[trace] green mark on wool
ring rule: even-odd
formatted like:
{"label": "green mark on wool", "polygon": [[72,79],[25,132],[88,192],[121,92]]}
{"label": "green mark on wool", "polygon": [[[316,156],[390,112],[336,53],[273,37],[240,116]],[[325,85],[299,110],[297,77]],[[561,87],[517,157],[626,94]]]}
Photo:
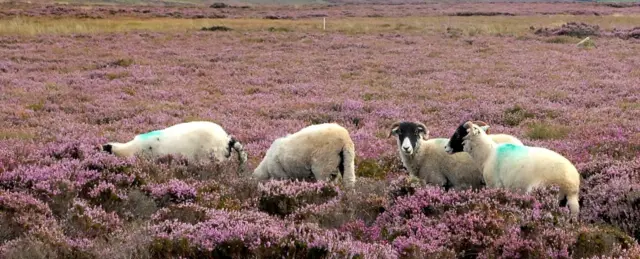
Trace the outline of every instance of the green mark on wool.
{"label": "green mark on wool", "polygon": [[162,133],[162,131],[160,130],[155,130],[157,131],[153,131],[138,135],[139,138],[143,140],[145,140],[151,138],[160,136]]}
{"label": "green mark on wool", "polygon": [[450,139],[442,138],[436,138],[438,139],[434,139],[437,146],[442,146],[444,151],[444,146],[446,145],[449,140]]}
{"label": "green mark on wool", "polygon": [[512,160],[517,158],[522,157],[527,155],[528,151],[527,147],[518,145],[510,144],[501,144],[497,146],[496,163],[495,171],[499,172],[502,164],[504,164],[503,161]]}

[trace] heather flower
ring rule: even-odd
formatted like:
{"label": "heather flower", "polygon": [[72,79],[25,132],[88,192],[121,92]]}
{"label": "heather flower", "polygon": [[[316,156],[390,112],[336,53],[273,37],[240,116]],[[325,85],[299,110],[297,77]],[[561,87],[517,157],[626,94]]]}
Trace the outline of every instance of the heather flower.
{"label": "heather flower", "polygon": [[273,215],[286,216],[309,204],[321,204],[331,200],[341,193],[337,186],[323,181],[312,182],[283,180],[281,181],[269,181],[263,184],[259,185],[261,196],[259,200],[259,209]]}
{"label": "heather flower", "polygon": [[[193,225],[176,221],[165,221],[153,227],[155,240],[152,249],[156,254],[169,253],[173,256],[179,256],[183,253],[187,254],[196,253],[205,255],[217,253],[221,256],[237,256],[242,257],[259,255],[264,256],[281,256],[280,251],[288,251],[293,254],[308,253],[319,255],[333,255],[350,256],[359,255],[367,258],[371,256],[382,258],[397,258],[396,253],[387,246],[383,245],[361,243],[357,241],[351,241],[348,237],[333,231],[325,231],[313,226],[302,225],[298,226],[287,224],[264,213],[258,212],[240,212],[216,210],[210,210],[207,214],[208,220]],[[182,244],[188,245],[187,250],[176,250],[172,247]],[[221,251],[221,246],[228,247]]]}
{"label": "heather flower", "polygon": [[54,228],[57,224],[50,209],[46,204],[30,195],[24,193],[4,191],[0,193],[0,215],[3,221],[2,232],[2,241],[10,240],[45,227],[50,227]]}
{"label": "heather flower", "polygon": [[78,236],[93,238],[115,232],[115,231],[119,230],[122,224],[121,220],[115,212],[106,212],[100,207],[92,206],[83,200],[77,199],[73,201],[72,207],[69,210],[70,215],[68,217],[73,229],[72,231]]}
{"label": "heather flower", "polygon": [[196,188],[180,180],[173,179],[165,183],[159,184],[152,184],[145,186],[145,190],[150,193],[152,197],[162,204],[167,202],[178,203],[188,202],[194,200],[197,194]]}
{"label": "heather flower", "polygon": [[168,206],[159,210],[151,217],[154,222],[162,222],[166,221],[177,220],[181,222],[193,224],[200,222],[207,219],[207,208],[198,205],[193,203],[182,203]]}
{"label": "heather flower", "polygon": [[[570,248],[576,240],[575,225],[569,222],[567,209],[558,207],[555,199],[557,190],[539,190],[531,195],[522,195],[499,189],[475,191],[446,192],[440,188],[426,187],[417,190],[413,195],[401,197],[377,219],[375,225],[380,231],[380,238],[392,242],[395,248],[406,256],[422,256],[467,255],[476,254],[482,257],[504,256],[515,257],[531,254],[555,257],[570,257]],[[557,240],[550,243],[545,240]]]}

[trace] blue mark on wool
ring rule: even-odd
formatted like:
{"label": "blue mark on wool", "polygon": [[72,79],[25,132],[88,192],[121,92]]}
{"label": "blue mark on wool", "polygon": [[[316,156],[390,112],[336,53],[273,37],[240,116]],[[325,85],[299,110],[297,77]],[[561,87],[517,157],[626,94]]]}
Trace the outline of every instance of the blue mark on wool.
{"label": "blue mark on wool", "polygon": [[138,137],[142,140],[144,140],[155,137],[160,137],[158,136],[162,135],[162,131],[160,130],[155,130],[157,131],[153,131],[138,135]]}
{"label": "blue mark on wool", "polygon": [[504,163],[504,161],[512,161],[519,158],[526,156],[528,152],[528,148],[526,146],[522,146],[508,143],[509,144],[501,144],[497,146],[496,160],[496,164],[495,169],[498,173],[500,171],[501,167]]}

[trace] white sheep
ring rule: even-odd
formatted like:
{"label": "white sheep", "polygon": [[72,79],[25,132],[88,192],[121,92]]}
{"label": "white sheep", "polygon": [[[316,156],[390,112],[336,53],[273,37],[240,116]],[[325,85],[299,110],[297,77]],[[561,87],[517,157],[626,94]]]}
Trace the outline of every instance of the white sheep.
{"label": "white sheep", "polygon": [[355,148],[347,129],[335,123],[325,123],[306,127],[295,133],[276,139],[267,151],[265,156],[253,173],[252,177],[258,180],[279,179],[296,179],[300,180],[312,178],[316,180],[335,181],[339,172],[346,187],[353,187],[356,180],[354,168]]}
{"label": "white sheep", "polygon": [[243,166],[247,159],[247,155],[243,148],[242,144],[236,140],[233,136],[227,134],[223,128],[217,124],[205,121],[194,121],[174,125],[161,130],[157,130],[137,135],[127,143],[110,142],[101,146],[102,150],[111,154],[122,157],[128,157],[136,155],[142,155],[154,157],[169,155],[181,155],[190,160],[199,160],[208,159],[212,156],[217,161],[226,161],[231,156],[232,148],[236,151],[240,165]]}
{"label": "white sheep", "polygon": [[[574,165],[567,159],[554,151],[541,147],[521,146],[510,144],[495,144],[479,126],[471,122],[466,122],[459,126],[454,134],[459,136],[455,139],[451,139],[445,149],[447,153],[455,155],[461,152],[466,152],[471,156],[477,166],[481,171],[488,188],[505,188],[529,194],[535,188],[553,185],[558,186],[560,190],[561,205],[565,198],[572,214],[577,216],[579,212],[579,194],[580,176]],[[457,147],[462,145],[462,149]]]}
{"label": "white sheep", "polygon": [[[521,146],[525,145],[519,140],[519,139],[513,136],[506,134],[490,134],[489,129],[490,131],[490,126],[486,122],[480,121],[473,121],[471,122],[477,125],[496,143],[509,143]],[[455,132],[450,138],[445,141],[446,144],[450,145],[450,147],[456,150],[462,150],[462,136]]]}
{"label": "white sheep", "polygon": [[[483,186],[483,180],[480,172],[469,155],[464,153],[453,155],[447,154],[443,149],[449,139],[443,138],[439,138],[429,139],[429,132],[424,124],[412,122],[397,122],[391,126],[391,130],[388,137],[393,135],[397,136],[397,143],[401,159],[405,168],[407,169],[410,175],[417,177],[426,183],[441,186],[447,190],[451,188],[460,190],[469,188],[476,189]],[[518,139],[512,136],[501,134],[495,137],[495,141],[502,143],[513,143],[517,145],[523,145]],[[490,127],[483,122],[485,129]]]}

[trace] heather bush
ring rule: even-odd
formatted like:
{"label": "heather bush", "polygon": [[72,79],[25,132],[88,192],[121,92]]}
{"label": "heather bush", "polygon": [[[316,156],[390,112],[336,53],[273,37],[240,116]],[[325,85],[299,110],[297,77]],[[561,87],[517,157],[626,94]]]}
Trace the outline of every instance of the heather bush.
{"label": "heather bush", "polygon": [[260,194],[259,183],[250,179],[247,177],[224,177],[220,180],[210,180],[201,182],[198,186],[198,196],[195,198],[198,203],[210,208],[233,210],[249,209],[254,208],[257,206]]}
{"label": "heather bush", "polygon": [[406,196],[410,196],[414,194],[421,187],[425,184],[418,178],[414,176],[407,175],[405,176],[401,176],[391,182],[387,190],[387,194],[388,198],[391,202],[395,202],[398,198]]}
{"label": "heather bush", "polygon": [[340,191],[336,185],[322,181],[313,182],[284,180],[279,181],[275,180],[259,185],[260,195],[258,206],[259,209],[271,215],[277,215],[283,217],[291,214],[303,207],[310,205],[318,205],[329,201],[340,195]]}
{"label": "heather bush", "polygon": [[[585,227],[593,236],[578,231],[580,225],[570,222],[567,208],[560,208],[556,199],[557,193],[555,189],[538,190],[532,195],[522,195],[499,189],[475,191],[447,192],[440,188],[427,187],[419,189],[414,195],[401,197],[376,220],[375,226],[378,231],[378,237],[391,243],[403,256],[414,257],[465,257],[469,256],[490,257],[559,257],[568,258],[573,255],[595,255],[586,242],[601,242],[603,247],[599,250],[598,255],[610,255],[615,252],[613,247],[631,248],[635,245],[633,239],[620,232],[610,232],[593,227]],[[583,239],[594,239],[589,241]]]}
{"label": "heather bush", "polygon": [[505,110],[503,114],[503,118],[502,120],[504,124],[511,126],[518,126],[521,122],[525,120],[525,119],[534,118],[534,114],[528,111],[522,107],[518,105],[516,105],[512,107]]}
{"label": "heather bush", "polygon": [[224,26],[213,26],[209,27],[202,27],[201,30],[204,31],[231,31],[232,29],[228,27]]}
{"label": "heather bush", "polygon": [[582,175],[590,175],[582,185],[582,211],[581,216],[584,221],[595,223],[603,223],[610,224],[626,232],[637,240],[640,240],[640,227],[637,223],[640,219],[640,159],[637,158],[631,161],[627,162],[614,161],[606,162],[601,161],[583,165],[579,168]]}
{"label": "heather bush", "polygon": [[583,38],[587,36],[598,36],[600,33],[600,27],[597,25],[591,25],[584,23],[569,22],[569,23],[564,24],[559,28],[554,29],[542,28],[535,31],[535,34],[548,36],[553,35],[564,35],[574,37],[579,37]]}
{"label": "heather bush", "polygon": [[120,229],[122,222],[115,212],[106,213],[101,207],[90,206],[86,201],[80,200],[75,200],[72,206],[69,210],[69,214],[67,217],[68,222],[64,225],[68,228],[67,233],[68,236],[92,238],[101,237],[105,236]]}
{"label": "heather bush", "polygon": [[353,191],[349,192],[338,192],[338,196],[324,203],[318,204],[307,204],[286,217],[296,222],[300,222],[317,223],[320,227],[333,229],[342,227],[343,225],[355,222],[361,222],[368,225],[372,224],[379,215],[384,212],[388,202],[385,192],[385,188],[386,182],[383,182],[365,178],[360,178],[358,183]]}
{"label": "heather bush", "polygon": [[2,191],[0,194],[0,212],[2,225],[0,229],[0,241],[4,242],[12,240],[34,231],[44,228],[51,227],[55,227],[57,223],[53,216],[52,212],[46,204],[30,195],[23,193]]}
{"label": "heather bush", "polygon": [[619,256],[639,255],[628,250],[634,250],[634,242],[637,246],[637,241],[620,231],[616,229],[608,227],[594,227],[592,228],[582,228],[578,230],[576,240],[571,249],[574,258],[589,258],[602,255]]}
{"label": "heather bush", "polygon": [[170,203],[179,203],[190,202],[194,201],[197,193],[196,189],[192,186],[180,180],[173,179],[165,183],[157,184],[152,184],[146,185],[143,189],[148,192],[150,196],[154,198],[160,207],[163,207]]}
{"label": "heather bush", "polygon": [[167,207],[161,209],[156,212],[151,218],[156,222],[160,222],[176,220],[180,222],[186,223],[193,224],[204,221],[206,217],[207,208],[198,205],[193,203],[187,203],[181,204],[171,205]]}
{"label": "heather bush", "polygon": [[351,256],[385,258],[396,258],[396,253],[387,245],[369,244],[351,240],[349,236],[333,231],[323,230],[315,226],[305,224],[295,225],[287,224],[262,212],[231,212],[219,210],[208,210],[206,221],[195,224],[182,223],[177,221],[165,221],[153,227],[154,239],[150,249],[155,257],[172,257],[181,256],[205,258],[236,257],[271,257],[275,256],[289,258],[330,257],[328,258]]}

